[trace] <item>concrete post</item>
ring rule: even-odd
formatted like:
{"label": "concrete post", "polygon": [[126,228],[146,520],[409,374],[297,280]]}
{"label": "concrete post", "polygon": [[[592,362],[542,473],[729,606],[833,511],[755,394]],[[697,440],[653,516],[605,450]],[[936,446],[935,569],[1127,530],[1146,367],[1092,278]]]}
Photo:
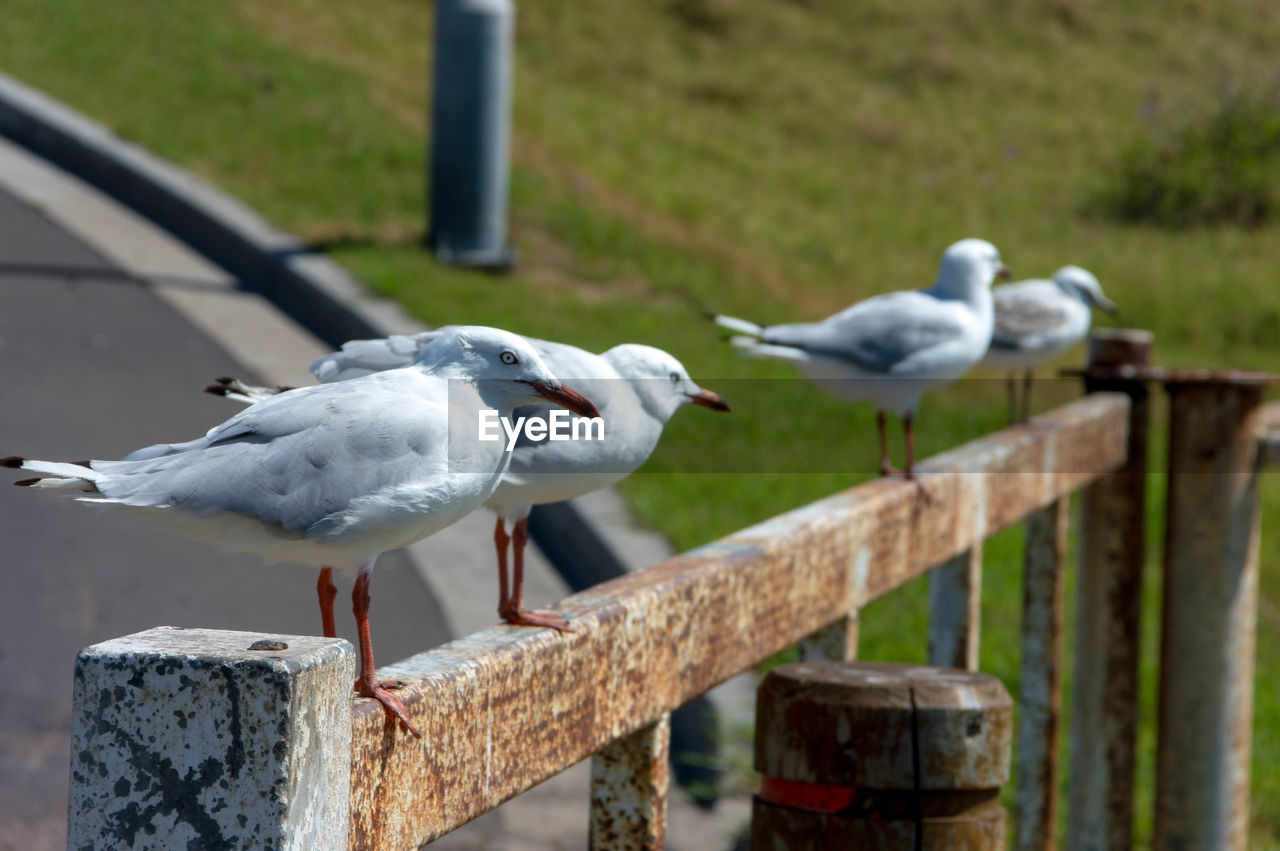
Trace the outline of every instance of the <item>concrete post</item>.
{"label": "concrete post", "polygon": [[1214,848],[1223,851],[1243,851],[1248,841],[1250,754],[1258,580],[1258,442],[1262,395],[1271,377],[1222,374],[1203,379],[1166,382],[1170,397],[1170,443],[1164,567],[1164,592],[1154,838],[1153,849]]}
{"label": "concrete post", "polygon": [[160,627],[86,648],[76,658],[68,848],[209,848],[346,849],[348,832],[354,657],[352,645],[338,639]]}
{"label": "concrete post", "polygon": [[1001,683],[991,676],[954,669],[884,663],[813,662],[782,665],[770,672],[758,690],[755,765],[762,775],[761,790],[753,802],[752,851],[793,851],[797,849],[898,849],[991,851],[1004,848],[1006,815],[999,802],[999,787],[1008,782],[1013,728],[1013,703]]}

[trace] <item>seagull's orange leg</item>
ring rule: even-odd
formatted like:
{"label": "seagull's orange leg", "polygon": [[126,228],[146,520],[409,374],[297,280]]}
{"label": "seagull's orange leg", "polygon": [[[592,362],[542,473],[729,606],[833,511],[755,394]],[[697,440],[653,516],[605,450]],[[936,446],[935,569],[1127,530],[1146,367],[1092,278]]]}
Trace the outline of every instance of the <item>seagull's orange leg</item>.
{"label": "seagull's orange leg", "polygon": [[499,587],[499,602],[498,611],[500,615],[504,612],[509,602],[510,596],[508,580],[508,567],[507,556],[508,548],[511,538],[506,534],[504,519],[500,514],[496,521],[494,533],[494,540],[498,561]]}
{"label": "seagull's orange leg", "polygon": [[523,552],[528,539],[527,524],[529,519],[525,517],[518,521],[513,528],[513,574],[512,595],[500,613],[509,624],[547,627],[564,632],[573,630],[562,616],[552,613],[537,613],[525,611],[523,604]]}
{"label": "seagull's orange leg", "polygon": [[409,719],[407,711],[402,702],[388,690],[404,687],[402,683],[394,681],[380,681],[376,679],[368,615],[371,599],[369,592],[370,576],[368,570],[361,570],[355,582],[352,593],[353,609],[357,625],[360,659],[360,672],[355,682],[355,689],[360,695],[378,700],[389,718],[398,718],[415,737],[422,735]]}
{"label": "seagull's orange leg", "polygon": [[886,477],[900,473],[890,463],[887,434],[886,413],[882,410],[876,410],[876,418],[880,448],[879,475]]}
{"label": "seagull's orange leg", "polygon": [[937,499],[932,491],[922,480],[918,478],[915,471],[914,414],[910,413],[904,415],[904,436],[906,448],[906,459],[905,478],[916,483],[920,496],[925,502],[932,503]]}
{"label": "seagull's orange leg", "polygon": [[317,584],[317,591],[321,613],[324,637],[337,638],[334,613],[334,604],[338,590],[332,580],[333,569],[329,566],[321,567]]}
{"label": "seagull's orange leg", "polygon": [[1023,389],[1022,406],[1020,422],[1027,423],[1030,419],[1030,399],[1032,390],[1033,374],[1033,369],[1027,369],[1024,375],[1023,382]]}

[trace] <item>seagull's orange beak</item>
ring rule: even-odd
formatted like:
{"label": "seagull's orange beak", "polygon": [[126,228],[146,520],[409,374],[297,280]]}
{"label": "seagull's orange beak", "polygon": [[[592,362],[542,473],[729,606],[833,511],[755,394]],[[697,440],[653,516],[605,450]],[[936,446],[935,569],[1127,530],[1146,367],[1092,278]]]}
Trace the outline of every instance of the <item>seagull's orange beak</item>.
{"label": "seagull's orange beak", "polygon": [[526,382],[537,391],[540,396],[575,413],[588,418],[596,418],[602,416],[595,405],[580,393],[566,386],[555,387],[541,382],[531,381]]}
{"label": "seagull's orange beak", "polygon": [[693,404],[705,407],[713,410],[726,412],[730,411],[730,407],[726,401],[719,395],[707,389],[701,389],[697,394],[686,394]]}
{"label": "seagull's orange beak", "polygon": [[1012,275],[1008,267],[1002,264],[996,275],[997,278],[1004,280],[1010,279]]}

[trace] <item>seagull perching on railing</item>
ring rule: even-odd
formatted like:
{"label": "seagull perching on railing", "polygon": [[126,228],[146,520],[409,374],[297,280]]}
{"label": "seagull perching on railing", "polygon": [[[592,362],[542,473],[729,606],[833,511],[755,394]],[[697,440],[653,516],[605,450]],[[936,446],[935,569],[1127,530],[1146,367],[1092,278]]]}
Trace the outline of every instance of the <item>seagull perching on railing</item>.
{"label": "seagull perching on railing", "polygon": [[494,410],[507,417],[520,405],[546,400],[586,417],[600,413],[584,396],[564,385],[523,338],[492,328],[464,325],[439,334],[411,365],[350,381],[291,390],[250,407],[193,441],[144,448],[119,461],[53,462],[12,457],[0,459],[0,465],[43,474],[16,484],[66,491],[80,501],[126,510],[163,528],[234,552],[322,567],[318,590],[327,635],[334,636],[332,569],[357,571],[352,596],[360,653],[359,694],[373,698],[417,736],[401,701],[389,691],[400,684],[376,680],[368,619],[370,574],[378,555],[435,534],[482,505],[497,488],[512,456],[504,441],[479,441],[476,425],[482,411]]}
{"label": "seagull perching on railing", "polygon": [[[990,348],[982,362],[983,366],[1007,370],[1010,422],[1026,421],[1030,413],[1030,399],[1033,373],[1036,366],[1051,359],[1085,338],[1091,326],[1091,307],[1097,307],[1109,313],[1116,313],[1116,305],[1104,295],[1098,279],[1090,272],[1077,266],[1065,266],[1057,271],[1051,280],[1030,279],[994,288],[995,324]],[[1024,372],[1021,412],[1018,408],[1015,376],[1018,371]]]}
{"label": "seagull perching on railing", "polygon": [[[914,415],[921,398],[929,391],[949,385],[969,371],[988,352],[993,324],[991,286],[995,278],[1009,276],[995,245],[977,238],[956,242],[945,251],[934,287],[872,296],[822,321],[766,326],[728,316],[715,316],[715,323],[738,334],[730,340],[746,356],[787,361],[831,395],[844,400],[870,402],[875,406],[880,447],[879,473],[886,476],[898,473],[889,462],[885,413],[894,410],[903,417],[906,446],[905,478],[915,480]],[[917,480],[923,494],[929,493]]]}
{"label": "seagull perching on railing", "polygon": [[[730,409],[721,396],[694,383],[682,363],[665,351],[645,345],[621,344],[598,355],[567,344],[525,338],[552,371],[589,396],[599,409],[605,425],[599,440],[534,441],[523,436],[515,446],[510,466],[486,506],[497,514],[494,535],[500,580],[499,614],[507,623],[569,629],[563,617],[552,612],[528,612],[523,605],[523,557],[528,538],[528,517],[533,506],[571,499],[613,485],[640,467],[654,451],[669,418],[688,403],[724,412]],[[320,357],[310,365],[311,372],[322,382],[339,382],[408,364],[441,330],[417,334],[347,342],[339,351]],[[272,397],[280,389],[249,386],[231,378],[222,378],[206,391],[248,403]],[[546,416],[546,405],[519,407],[514,416]],[[508,550],[512,554],[511,582],[508,586]]]}

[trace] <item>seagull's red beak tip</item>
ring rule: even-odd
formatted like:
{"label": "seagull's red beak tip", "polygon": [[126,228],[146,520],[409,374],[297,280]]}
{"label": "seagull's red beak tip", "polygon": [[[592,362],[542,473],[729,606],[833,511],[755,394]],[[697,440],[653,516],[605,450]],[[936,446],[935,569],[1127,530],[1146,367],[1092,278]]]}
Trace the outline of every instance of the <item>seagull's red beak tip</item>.
{"label": "seagull's red beak tip", "polygon": [[579,392],[563,385],[556,387],[538,382],[530,382],[531,386],[544,398],[581,416],[591,418],[599,418],[601,414],[594,404]]}
{"label": "seagull's red beak tip", "polygon": [[697,394],[688,394],[690,400],[694,404],[714,410],[718,411],[727,412],[731,410],[729,404],[718,394],[712,391],[705,389],[701,389]]}

